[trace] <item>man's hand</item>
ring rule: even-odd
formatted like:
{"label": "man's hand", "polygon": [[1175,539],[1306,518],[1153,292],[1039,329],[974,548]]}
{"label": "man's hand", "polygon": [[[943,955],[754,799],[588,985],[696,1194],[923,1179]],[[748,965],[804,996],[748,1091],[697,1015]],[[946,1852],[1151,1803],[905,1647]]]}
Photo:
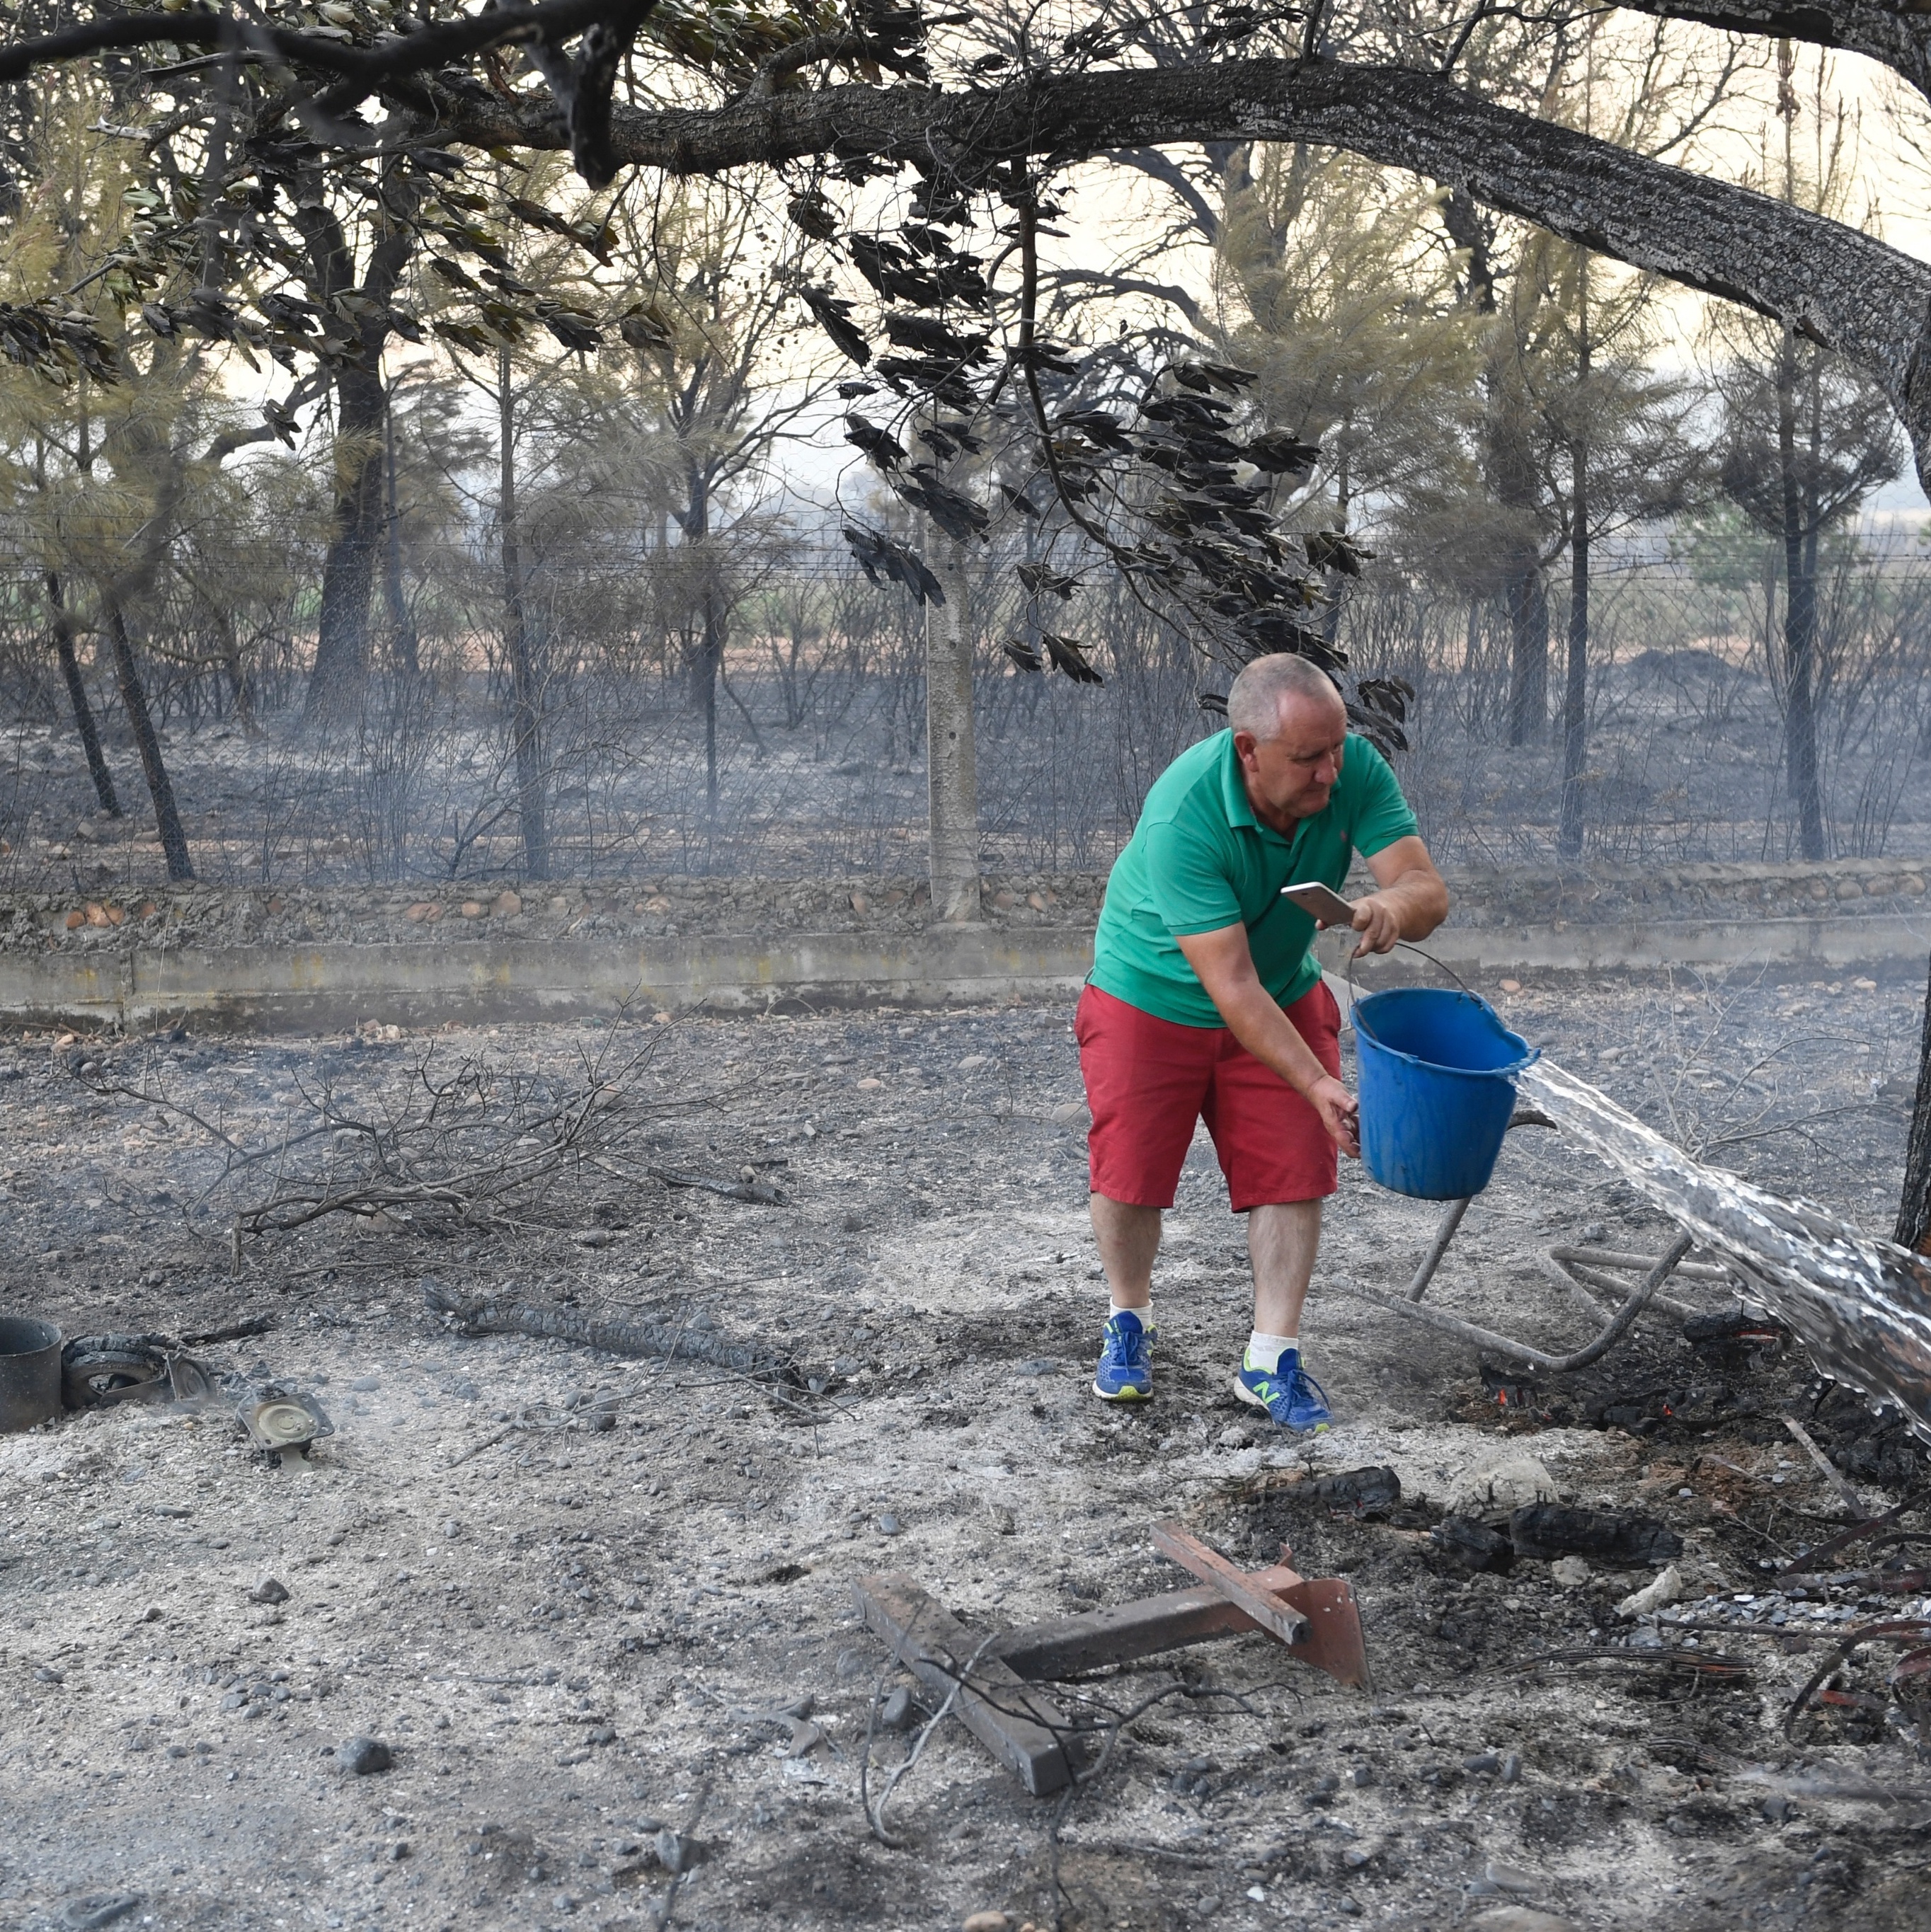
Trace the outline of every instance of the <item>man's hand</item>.
{"label": "man's hand", "polygon": [[1305,1097],[1316,1109],[1329,1136],[1342,1151],[1355,1158],[1359,1157],[1358,1102],[1338,1079],[1324,1075],[1306,1090]]}
{"label": "man's hand", "polygon": [[1402,908],[1386,893],[1377,892],[1368,894],[1355,901],[1352,928],[1364,935],[1352,957],[1358,958],[1368,954],[1383,954],[1392,950],[1404,934]]}

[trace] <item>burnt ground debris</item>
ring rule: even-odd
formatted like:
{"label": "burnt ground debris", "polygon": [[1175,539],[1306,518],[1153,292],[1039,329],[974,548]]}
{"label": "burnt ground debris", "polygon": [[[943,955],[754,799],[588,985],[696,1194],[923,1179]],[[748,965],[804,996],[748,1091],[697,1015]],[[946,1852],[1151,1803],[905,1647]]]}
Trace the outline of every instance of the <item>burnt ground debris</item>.
{"label": "burnt ground debris", "polygon": [[[1103,1295],[1086,1226],[1077,1059],[1059,1006],[951,1014],[677,1022],[653,1058],[693,1103],[650,1128],[665,1169],[777,1192],[777,1206],[582,1167],[510,1216],[323,1221],[233,1244],[203,1190],[221,1160],[179,1124],[97,1090],[150,1060],[239,1138],[266,1138],[317,1082],[373,1103],[411,1081],[424,1041],[200,1040],[0,1044],[10,1304],[82,1334],[203,1335],[266,1313],[272,1330],[195,1351],[214,1372],[314,1393],[336,1424],[302,1469],[270,1465],[219,1410],[127,1403],[0,1441],[0,1667],[12,1714],[0,1736],[0,1917],[34,1928],[127,1896],[155,1927],[653,1925],[672,1880],[679,1925],[954,1926],[975,1910],[1049,1924],[1056,1858],[1064,1922],[1084,1928],[1449,1924],[1514,1904],[1599,1928],[1918,1925],[1931,1778],[1916,1754],[1915,1678],[1887,1687],[1899,1648],[1866,1642],[1785,1730],[1797,1692],[1851,1633],[1925,1611],[1918,1516],[1795,1579],[1777,1573],[1851,1519],[1781,1418],[1796,1414],[1872,1509],[1923,1483],[1916,1444],[1767,1336],[1647,1322],[1602,1363],[1567,1379],[1505,1373],[1335,1288],[1341,1274],[1398,1288],[1426,1246],[1434,1215],[1347,1174],[1307,1334],[1342,1424],[1310,1445],[1258,1430],[1227,1386],[1246,1322],[1245,1256],[1204,1142],[1194,1150],[1156,1282],[1158,1400],[1124,1416],[1086,1393]],[[1182,1585],[1148,1534],[1170,1515],[1236,1562],[1349,1576],[1362,1600],[1376,1694],[1347,1692],[1249,1636],[1055,1687],[1076,1724],[1141,1711],[1060,1820],[948,1723],[892,1797],[889,1847],[868,1832],[857,1789],[866,1735],[884,1775],[917,1735],[916,1704],[873,1723],[903,1686],[853,1605],[859,1575],[905,1570],[982,1632]],[[1502,997],[1505,1016],[1574,1070],[1770,1186],[1801,1191],[1881,1231],[1899,1158],[1917,1015],[1912,988],[1602,982]],[[1659,1251],[1667,1232],[1623,1186],[1549,1139],[1508,1150],[1430,1292],[1468,1317],[1554,1343],[1578,1330],[1536,1266],[1537,1248],[1567,1240]],[[1656,1572],[1517,1556],[1505,1574],[1471,1570],[1434,1539],[1455,1478],[1488,1458],[1536,1456],[1569,1508],[1659,1520],[1683,1540],[1680,1600],[1632,1623],[1614,1606]],[[424,1305],[425,1286],[683,1329],[792,1361],[782,1386],[704,1361],[621,1359],[551,1338],[462,1334]],[[594,1030],[571,1024],[466,1034],[452,1047],[560,1080]],[[1329,1479],[1368,1468],[1397,1474],[1399,1505],[1361,1510]]]}

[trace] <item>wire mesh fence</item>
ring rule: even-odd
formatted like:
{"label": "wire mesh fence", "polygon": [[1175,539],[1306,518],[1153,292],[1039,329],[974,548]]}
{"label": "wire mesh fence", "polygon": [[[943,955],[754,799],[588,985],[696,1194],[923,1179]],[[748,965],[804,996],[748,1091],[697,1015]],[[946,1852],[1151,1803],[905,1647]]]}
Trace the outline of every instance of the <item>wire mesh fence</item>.
{"label": "wire mesh fence", "polygon": [[[923,612],[902,589],[872,585],[836,554],[776,552],[731,600],[726,646],[716,661],[644,551],[556,546],[532,570],[525,608],[538,644],[551,871],[557,876],[913,873],[923,865]],[[453,549],[413,577],[407,664],[379,617],[360,710],[326,730],[304,729],[300,704],[314,645],[315,584],[305,573],[263,570],[264,595],[214,604],[180,584],[138,612],[137,643],[200,877],[235,883],[485,878],[523,872],[507,677],[488,557]],[[1780,612],[1775,577],[1703,578],[1652,547],[1613,558],[1594,580],[1582,802],[1584,858],[1626,864],[1783,859],[1794,853],[1797,824],[1785,775]],[[974,587],[978,795],[987,865],[1039,872],[1104,870],[1129,834],[1148,786],[1179,749],[1221,722],[1199,700],[1227,688],[1230,674],[1101,576],[1069,599],[1062,621],[1106,674],[1098,688],[1019,670],[1002,647],[1023,634],[1028,608],[1005,560],[991,561]],[[1398,773],[1440,860],[1471,866],[1551,863],[1563,784],[1561,720],[1510,743],[1511,630],[1502,608],[1389,570],[1355,589],[1339,615],[1356,671],[1406,678],[1416,692]],[[1815,680],[1827,837],[1840,856],[1920,854],[1931,842],[1931,566],[1911,553],[1845,548],[1821,572]],[[17,886],[111,863],[134,877],[151,862],[140,838],[116,840],[89,785],[37,579],[23,571],[0,586],[0,840]],[[143,793],[105,645],[83,608],[76,611],[79,665],[132,820]],[[1551,595],[1549,688],[1560,691],[1566,614],[1559,586]]]}

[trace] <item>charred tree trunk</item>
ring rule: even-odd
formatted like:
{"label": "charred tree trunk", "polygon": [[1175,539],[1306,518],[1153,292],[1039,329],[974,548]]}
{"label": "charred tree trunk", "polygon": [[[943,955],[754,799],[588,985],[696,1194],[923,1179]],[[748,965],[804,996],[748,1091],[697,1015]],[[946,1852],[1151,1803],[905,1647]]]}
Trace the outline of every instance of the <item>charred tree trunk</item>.
{"label": "charred tree trunk", "polygon": [[260,728],[254,713],[248,673],[232,615],[224,610],[219,614],[218,620],[221,640],[223,668],[227,676],[236,715],[248,736],[254,736]]}
{"label": "charred tree trunk", "polygon": [[391,161],[385,165],[383,193],[375,202],[383,220],[359,280],[355,250],[340,220],[325,200],[319,179],[306,182],[294,218],[308,248],[305,278],[310,298],[332,308],[338,297],[354,294],[362,304],[359,361],[340,365],[337,376],[334,500],[329,540],[324,562],[316,656],[305,706],[305,723],[325,726],[353,716],[362,702],[371,663],[371,607],[375,569],[383,534],[385,434],[389,394],[381,373],[382,353],[390,331],[385,316],[413,253],[415,178]]}
{"label": "charred tree trunk", "polygon": [[105,602],[105,610],[120,693],[137,746],[156,815],[158,831],[171,882],[191,881],[196,875],[121,604],[110,596]]}
{"label": "charred tree trunk", "polygon": [[[1583,841],[1582,787],[1587,746],[1591,544],[1590,448],[1586,433],[1578,433],[1570,440],[1570,596],[1563,720],[1563,784],[1557,844],[1559,856],[1572,860],[1580,856]],[[1579,262],[1576,383],[1578,395],[1585,392],[1592,374],[1593,357],[1589,304],[1590,288],[1589,257],[1584,254]]]}
{"label": "charred tree trunk", "polygon": [[702,600],[699,674],[705,736],[707,813],[714,826],[719,808],[719,776],[717,750],[717,700],[725,640],[722,602],[716,584],[707,582]]}
{"label": "charred tree trunk", "polygon": [[393,396],[386,401],[384,419],[385,517],[386,535],[384,586],[391,634],[391,660],[397,674],[411,680],[420,675],[419,644],[404,591],[398,500]]}
{"label": "charred tree trunk", "polygon": [[1815,604],[1814,554],[1806,545],[1807,528],[1801,467],[1796,446],[1798,374],[1794,335],[1787,329],[1777,364],[1776,387],[1779,464],[1781,467],[1782,539],[1785,577],[1784,748],[1787,783],[1798,813],[1800,850],[1806,860],[1821,861],[1827,856],[1821,797],[1814,710]]}
{"label": "charred tree trunk", "polygon": [[91,777],[101,808],[112,818],[122,816],[110,772],[104,758],[94,713],[78,662],[71,622],[65,603],[64,587],[58,572],[50,569],[44,575],[56,651],[77,731],[83,744]]}
{"label": "charred tree trunk", "polygon": [[1521,746],[1541,740],[1547,722],[1549,610],[1541,546],[1539,484],[1530,437],[1531,406],[1519,365],[1521,352],[1511,302],[1491,324],[1488,405],[1490,485],[1503,513],[1502,589],[1509,621],[1510,652],[1506,736],[1510,746]]}
{"label": "charred tree trunk", "polygon": [[370,612],[374,567],[382,529],[383,500],[380,442],[386,395],[380,378],[363,371],[344,370],[338,376],[335,499],[322,581],[316,655],[305,706],[305,722],[324,726],[353,716],[362,700],[370,667]]}
{"label": "charred tree trunk", "polygon": [[1557,845],[1559,856],[1572,860],[1581,856],[1583,842],[1583,775],[1586,760],[1590,616],[1589,451],[1586,442],[1578,438],[1572,446],[1570,593],[1563,722],[1563,784]]}
{"label": "charred tree trunk", "polygon": [[1903,1181],[1893,1238],[1899,1244],[1919,1253],[1931,1253],[1931,980],[1928,981],[1920,1034],[1920,1056],[1906,1150]]}
{"label": "charred tree trunk", "polygon": [[926,622],[929,878],[933,918],[942,922],[977,922],[981,915],[969,572],[965,542],[941,538],[932,548],[934,573],[945,593],[943,605],[926,604]]}
{"label": "charred tree trunk", "polygon": [[1541,736],[1548,704],[1548,610],[1536,524],[1537,481],[1528,430],[1529,405],[1522,390],[1512,317],[1504,316],[1498,301],[1491,220],[1465,188],[1457,188],[1441,199],[1440,214],[1451,242],[1464,256],[1463,300],[1487,320],[1483,439],[1488,488],[1505,512],[1506,536],[1492,563],[1510,628],[1509,685],[1506,710],[1508,742],[1517,746]]}
{"label": "charred tree trunk", "polygon": [[693,462],[687,470],[687,507],[677,518],[687,547],[695,560],[699,577],[697,603],[700,626],[697,655],[690,666],[693,696],[704,722],[707,820],[714,832],[719,798],[717,732],[718,690],[726,636],[725,614],[710,543],[709,516],[710,477],[701,464]]}
{"label": "charred tree trunk", "polygon": [[1510,627],[1510,680],[1508,712],[1508,741],[1513,746],[1532,742],[1542,737],[1547,717],[1549,617],[1547,591],[1540,559],[1533,544],[1514,545],[1504,591]]}
{"label": "charred tree trunk", "polygon": [[526,620],[518,517],[512,370],[507,349],[499,351],[500,505],[499,524],[503,587],[505,648],[511,675],[512,734],[524,874],[531,879],[548,878],[548,866],[541,736],[542,682]]}

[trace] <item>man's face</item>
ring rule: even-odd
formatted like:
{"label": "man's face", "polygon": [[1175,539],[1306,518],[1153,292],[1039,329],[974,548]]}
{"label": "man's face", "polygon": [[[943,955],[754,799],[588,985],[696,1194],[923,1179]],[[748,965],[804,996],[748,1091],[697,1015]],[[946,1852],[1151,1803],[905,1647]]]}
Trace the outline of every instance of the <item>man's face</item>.
{"label": "man's face", "polygon": [[1269,740],[1257,740],[1250,731],[1236,731],[1233,738],[1251,802],[1262,820],[1279,830],[1325,809],[1341,772],[1347,728],[1346,712],[1338,695],[1332,701],[1294,693],[1282,700],[1278,732]]}

